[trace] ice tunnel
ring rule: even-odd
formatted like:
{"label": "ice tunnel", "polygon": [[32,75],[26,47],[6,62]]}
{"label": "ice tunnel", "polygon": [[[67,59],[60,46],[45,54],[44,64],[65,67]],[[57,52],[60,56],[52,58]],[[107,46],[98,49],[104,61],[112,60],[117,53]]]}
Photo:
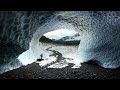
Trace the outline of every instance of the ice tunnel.
{"label": "ice tunnel", "polygon": [[2,72],[16,68],[21,66],[21,62],[17,59],[20,54],[27,50],[32,50],[30,51],[34,52],[38,49],[36,48],[39,44],[39,40],[42,36],[44,34],[48,32],[60,29],[63,29],[74,30],[80,34],[80,39],[81,41],[77,53],[78,51],[79,62],[86,62],[92,60],[96,62],[101,66],[105,68],[116,68],[120,66],[120,40],[119,42],[120,36],[119,30],[120,28],[120,12],[118,11],[53,11],[55,12],[49,11],[1,11],[0,14],[0,44],[1,42],[0,49],[1,47],[0,54],[1,54],[0,59],[0,72]]}

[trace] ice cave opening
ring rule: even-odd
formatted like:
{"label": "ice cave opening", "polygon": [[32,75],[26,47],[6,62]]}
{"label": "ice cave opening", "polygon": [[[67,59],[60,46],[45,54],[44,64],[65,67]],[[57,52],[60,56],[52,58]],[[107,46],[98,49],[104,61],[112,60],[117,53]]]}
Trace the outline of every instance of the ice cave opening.
{"label": "ice cave opening", "polygon": [[[24,65],[30,64],[34,62],[39,63],[39,64],[41,67],[54,68],[63,68],[67,66],[71,65],[71,68],[79,68],[81,66],[78,59],[77,52],[78,46],[80,42],[80,37],[79,32],[78,34],[75,30],[63,29],[57,29],[59,30],[55,30],[44,34],[40,37],[40,36],[41,35],[37,36],[41,38],[32,39],[37,41],[37,43],[32,43],[35,41],[31,41],[30,44],[31,47],[26,51],[21,54],[18,58],[20,62]],[[40,61],[36,61],[39,59],[42,58],[42,60]]]}

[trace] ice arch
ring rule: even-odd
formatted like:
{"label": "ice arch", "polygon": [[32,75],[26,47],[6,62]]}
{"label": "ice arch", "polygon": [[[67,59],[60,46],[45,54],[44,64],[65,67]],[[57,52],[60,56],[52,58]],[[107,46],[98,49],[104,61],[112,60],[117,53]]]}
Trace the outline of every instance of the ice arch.
{"label": "ice arch", "polygon": [[65,29],[74,30],[80,33],[81,37],[81,40],[78,51],[79,54],[79,58],[80,62],[87,62],[91,60],[96,62],[101,66],[105,68],[116,68],[120,66],[120,50],[119,52],[120,46],[119,42],[120,34],[119,32],[120,26],[119,12],[75,12],[65,12],[61,14],[60,14],[43,25],[38,28],[31,41],[30,46],[30,50],[32,50],[32,52],[36,52],[35,47],[37,47],[39,39],[42,35],[50,31],[52,31],[60,29]]}
{"label": "ice arch", "polygon": [[40,38],[45,34],[48,32],[59,30],[60,31],[61,29],[61,32],[64,28],[64,32],[66,29],[66,31],[70,30],[68,31],[72,31],[76,29],[72,26],[74,25],[68,24],[69,23],[59,21],[57,18],[53,18],[50,22],[46,23],[42,26],[40,26],[34,34],[32,40],[31,39],[29,50],[32,52],[33,58],[34,56],[39,58],[40,54],[41,53],[36,54],[33,52],[37,52],[35,51],[40,50],[39,47],[40,49],[39,44],[40,46],[39,42]]}

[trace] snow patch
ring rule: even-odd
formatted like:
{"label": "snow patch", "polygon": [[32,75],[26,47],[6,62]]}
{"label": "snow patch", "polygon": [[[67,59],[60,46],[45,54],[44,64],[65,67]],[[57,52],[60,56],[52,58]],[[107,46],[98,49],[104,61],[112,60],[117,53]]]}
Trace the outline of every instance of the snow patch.
{"label": "snow patch", "polygon": [[51,58],[38,62],[35,63],[39,63],[39,64],[41,67],[51,63],[57,60],[56,59],[55,57],[51,57]]}

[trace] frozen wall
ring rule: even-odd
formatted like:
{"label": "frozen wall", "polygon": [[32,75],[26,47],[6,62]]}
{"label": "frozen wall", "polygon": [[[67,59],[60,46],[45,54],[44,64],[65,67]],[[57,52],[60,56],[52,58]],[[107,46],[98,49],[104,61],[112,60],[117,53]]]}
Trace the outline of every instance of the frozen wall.
{"label": "frozen wall", "polygon": [[[0,72],[1,72],[18,67],[22,64],[16,58],[22,53],[28,49],[29,49],[29,41],[30,43],[32,36],[33,38],[33,33],[35,33],[38,27],[44,23],[53,16],[53,12],[45,11],[39,11],[41,12],[35,11],[0,11]],[[16,66],[15,64],[16,62]]]}

